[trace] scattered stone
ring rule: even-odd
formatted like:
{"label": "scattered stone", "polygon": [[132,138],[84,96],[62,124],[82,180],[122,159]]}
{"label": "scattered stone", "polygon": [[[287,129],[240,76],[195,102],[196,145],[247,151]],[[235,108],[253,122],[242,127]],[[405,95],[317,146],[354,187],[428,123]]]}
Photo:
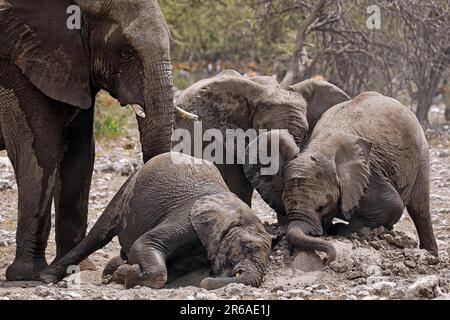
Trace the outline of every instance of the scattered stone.
{"label": "scattered stone", "polygon": [[81,294],[80,294],[76,292],[70,291],[68,291],[64,293],[64,297],[68,297],[72,299],[80,299],[82,298]]}
{"label": "scattered stone", "polygon": [[208,293],[198,292],[196,295],[196,299],[199,300],[217,300],[220,298],[214,293]]}
{"label": "scattered stone", "polygon": [[441,291],[439,287],[439,281],[438,277],[433,275],[434,276],[429,276],[420,278],[412,285],[408,288],[407,292],[407,296],[412,299],[415,298],[423,298],[430,299],[435,298],[441,294]]}
{"label": "scattered stone", "polygon": [[243,284],[237,284],[233,283],[228,285],[224,288],[224,292],[228,295],[234,295],[239,296],[243,294],[243,289],[244,291],[245,287]]}
{"label": "scattered stone", "polygon": [[379,296],[371,295],[372,296],[367,296],[362,299],[363,300],[380,300],[380,297]]}
{"label": "scattered stone", "polygon": [[333,263],[332,263],[330,267],[331,269],[337,273],[344,273],[348,271],[349,269],[348,265],[343,262],[337,261]]}
{"label": "scattered stone", "polygon": [[0,191],[2,191],[11,190],[13,186],[13,183],[11,181],[3,179],[0,179]]}
{"label": "scattered stone", "polygon": [[382,281],[384,282],[379,282],[372,285],[371,290],[372,294],[384,296],[389,296],[392,290],[396,285],[395,283],[391,282],[386,282]]}
{"label": "scattered stone", "polygon": [[416,268],[416,263],[414,261],[410,260],[405,260],[404,262],[405,266],[409,267],[408,268],[412,269]]}
{"label": "scattered stone", "polygon": [[380,241],[373,241],[375,242],[371,242],[368,244],[376,250],[380,250],[382,247],[382,245]]}
{"label": "scattered stone", "polygon": [[35,294],[39,297],[46,297],[50,295],[51,293],[50,289],[48,287],[44,286],[39,286],[35,288]]}
{"label": "scattered stone", "polygon": [[435,256],[430,254],[426,258],[427,263],[430,265],[435,265],[439,263],[439,258]]}

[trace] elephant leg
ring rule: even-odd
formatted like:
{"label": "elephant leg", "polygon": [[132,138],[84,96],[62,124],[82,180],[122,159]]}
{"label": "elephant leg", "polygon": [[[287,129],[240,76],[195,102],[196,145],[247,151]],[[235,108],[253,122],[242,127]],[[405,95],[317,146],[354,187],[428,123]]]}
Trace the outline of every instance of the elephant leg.
{"label": "elephant leg", "polygon": [[253,191],[253,187],[246,177],[243,171],[242,165],[218,165],[219,170],[221,173],[223,178],[230,190],[232,192],[238,196],[241,200],[251,207]]}
{"label": "elephant leg", "polygon": [[55,225],[57,252],[55,260],[59,259],[76,246],[85,236],[87,225],[88,207],[89,195],[94,163],[95,151],[93,133],[93,115],[94,111],[92,107],[90,110],[81,110],[64,131],[64,153],[62,161],[59,168],[59,178],[57,182],[55,193],[55,212],[56,214]]}
{"label": "elephant leg", "polygon": [[407,210],[415,225],[420,241],[420,247],[427,250],[434,255],[438,255],[438,249],[433,230],[430,212],[430,206],[429,197],[430,193],[429,188],[429,168],[420,168],[413,190],[411,200],[407,205]]}
{"label": "elephant leg", "polygon": [[349,220],[349,224],[346,225],[342,223],[332,227],[329,232],[339,235],[347,235],[351,233],[356,232],[362,227],[375,228],[382,226],[389,229],[392,229],[393,225],[398,222],[403,212],[405,206],[396,189],[387,181],[378,179],[371,180],[369,189],[361,200],[359,206]]}
{"label": "elephant leg", "polygon": [[5,150],[6,146],[4,138],[3,137],[2,130],[1,126],[2,128],[1,120],[0,123],[0,151],[1,151]]}
{"label": "elephant leg", "polygon": [[53,262],[48,268],[41,273],[40,279],[47,283],[54,283],[62,279],[67,273],[68,268],[79,264],[84,260],[89,257],[89,255],[107,245],[118,233],[120,222],[119,213],[111,208],[115,208],[121,199],[121,196],[115,196],[105,211],[100,217],[92,229],[85,238],[78,243],[71,251],[58,260]]}
{"label": "elephant leg", "polygon": [[130,249],[128,257],[128,265],[123,267],[127,269],[125,277],[125,287],[130,288],[139,285],[157,289],[165,286],[167,282],[168,276],[166,261],[173,253],[185,252],[188,250],[180,250],[180,248],[191,248],[197,240],[196,234],[187,217],[181,220],[176,218],[174,219],[167,219],[164,224],[144,234],[135,241]]}
{"label": "elephant leg", "polygon": [[[13,165],[18,187],[18,218],[16,238],[17,243],[15,260],[6,271],[6,278],[11,281],[18,280],[32,280],[37,278],[42,270],[47,266],[45,252],[51,225],[51,207],[55,183],[57,176],[57,169],[61,156],[61,124],[58,109],[35,97],[30,97],[31,102],[36,104],[31,105],[31,111],[26,109],[22,111],[17,104],[6,105],[7,112],[0,115],[0,120],[3,124],[2,129],[9,158]],[[39,114],[35,110],[40,110]]]}

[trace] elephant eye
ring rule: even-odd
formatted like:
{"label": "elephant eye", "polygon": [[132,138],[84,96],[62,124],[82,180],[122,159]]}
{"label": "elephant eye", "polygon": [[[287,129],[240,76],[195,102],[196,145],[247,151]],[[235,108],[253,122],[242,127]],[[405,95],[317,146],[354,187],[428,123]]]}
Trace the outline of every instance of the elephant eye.
{"label": "elephant eye", "polygon": [[242,248],[243,253],[247,255],[252,253],[253,251],[253,247],[249,244],[245,244]]}
{"label": "elephant eye", "polygon": [[133,60],[135,55],[134,49],[128,45],[120,50],[120,54],[123,59],[128,60]]}
{"label": "elephant eye", "polygon": [[327,205],[322,205],[324,206],[319,206],[316,210],[317,213],[324,213],[324,212],[327,207]]}

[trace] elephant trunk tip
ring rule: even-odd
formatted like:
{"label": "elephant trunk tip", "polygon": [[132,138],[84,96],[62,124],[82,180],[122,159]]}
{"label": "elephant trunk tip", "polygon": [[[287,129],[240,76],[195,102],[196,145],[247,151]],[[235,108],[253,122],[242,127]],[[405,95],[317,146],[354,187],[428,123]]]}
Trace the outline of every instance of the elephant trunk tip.
{"label": "elephant trunk tip", "polygon": [[296,225],[291,225],[288,229],[287,234],[288,242],[297,248],[309,251],[314,250],[324,252],[327,254],[323,261],[325,265],[330,265],[336,258],[336,250],[334,246],[330,243],[322,239],[316,238],[306,235],[300,227]]}

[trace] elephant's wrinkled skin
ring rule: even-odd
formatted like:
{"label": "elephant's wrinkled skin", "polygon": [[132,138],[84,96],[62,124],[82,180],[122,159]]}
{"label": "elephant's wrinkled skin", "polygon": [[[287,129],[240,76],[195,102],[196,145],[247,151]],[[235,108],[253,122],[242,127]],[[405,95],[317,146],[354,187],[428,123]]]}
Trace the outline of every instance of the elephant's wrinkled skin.
{"label": "elephant's wrinkled skin", "polygon": [[[314,129],[310,141],[301,152],[288,132],[274,131],[268,135],[278,135],[280,139],[281,169],[278,176],[259,176],[260,166],[244,165],[244,171],[257,190],[267,202],[272,204],[278,212],[286,212],[289,222],[287,236],[292,245],[306,249],[324,251],[328,253],[327,261],[331,263],[336,253],[332,245],[321,239],[312,237],[325,233],[343,235],[354,232],[362,227],[374,228],[380,226],[391,228],[397,223],[406,207],[416,227],[420,241],[420,246],[434,254],[438,253],[430,216],[429,191],[429,162],[428,145],[421,127],[414,114],[397,101],[374,92],[365,92],[350,101],[339,104],[331,108],[323,114]],[[348,224],[331,224],[334,217],[348,221]]]}
{"label": "elephant's wrinkled skin", "polygon": [[[200,81],[185,90],[176,103],[180,108],[198,115],[203,131],[210,129],[219,129],[225,138],[224,146],[227,142],[226,129],[240,129],[244,130],[253,129],[287,129],[293,136],[296,142],[300,146],[306,142],[312,128],[325,110],[336,104],[350,99],[343,91],[328,82],[312,80],[307,80],[286,89],[281,88],[273,77],[259,77],[247,78],[232,70],[227,70],[212,78]],[[243,160],[244,149],[240,155],[236,146],[234,152],[235,164],[217,164],[218,167],[231,191],[238,195],[246,204],[251,205],[253,188],[243,173],[242,165],[238,163],[237,158]],[[176,117],[176,128],[182,128],[190,130],[193,137],[193,122]]]}
{"label": "elephant's wrinkled skin", "polygon": [[[156,0],[50,0],[40,1],[18,0],[0,0],[0,150],[6,149],[13,164],[18,185],[18,208],[17,247],[15,260],[6,273],[7,280],[35,280],[46,266],[45,253],[50,227],[50,204],[55,200],[57,260],[71,249],[85,236],[88,201],[94,158],[93,120],[95,95],[101,89],[106,89],[123,104],[139,104],[148,116],[144,119],[138,118],[144,161],[160,153],[170,151],[170,139],[172,131],[174,110],[171,68],[169,57],[169,32]],[[71,4],[81,8],[81,29],[69,30],[66,23],[74,20],[67,12]]]}
{"label": "elephant's wrinkled skin", "polygon": [[[192,270],[196,262],[210,260],[213,272],[218,278],[207,278],[202,281],[201,286],[208,289],[214,289],[230,283],[242,283],[248,285],[259,286],[263,279],[265,268],[268,262],[271,244],[271,238],[259,220],[249,207],[229,191],[216,167],[207,161],[203,161],[199,164],[193,164],[193,157],[173,152],[157,156],[151,160],[128,180],[113,199],[87,236],[70,252],[43,272],[42,279],[47,282],[54,282],[63,277],[69,265],[75,265],[95,251],[109,243],[117,234],[122,247],[121,256],[113,259],[104,269],[104,276],[112,276],[112,281],[123,282],[127,288],[139,285],[160,288],[166,284],[171,267],[176,267],[179,272]],[[184,162],[178,165],[173,162],[175,158]],[[180,270],[185,263],[187,269]]]}

